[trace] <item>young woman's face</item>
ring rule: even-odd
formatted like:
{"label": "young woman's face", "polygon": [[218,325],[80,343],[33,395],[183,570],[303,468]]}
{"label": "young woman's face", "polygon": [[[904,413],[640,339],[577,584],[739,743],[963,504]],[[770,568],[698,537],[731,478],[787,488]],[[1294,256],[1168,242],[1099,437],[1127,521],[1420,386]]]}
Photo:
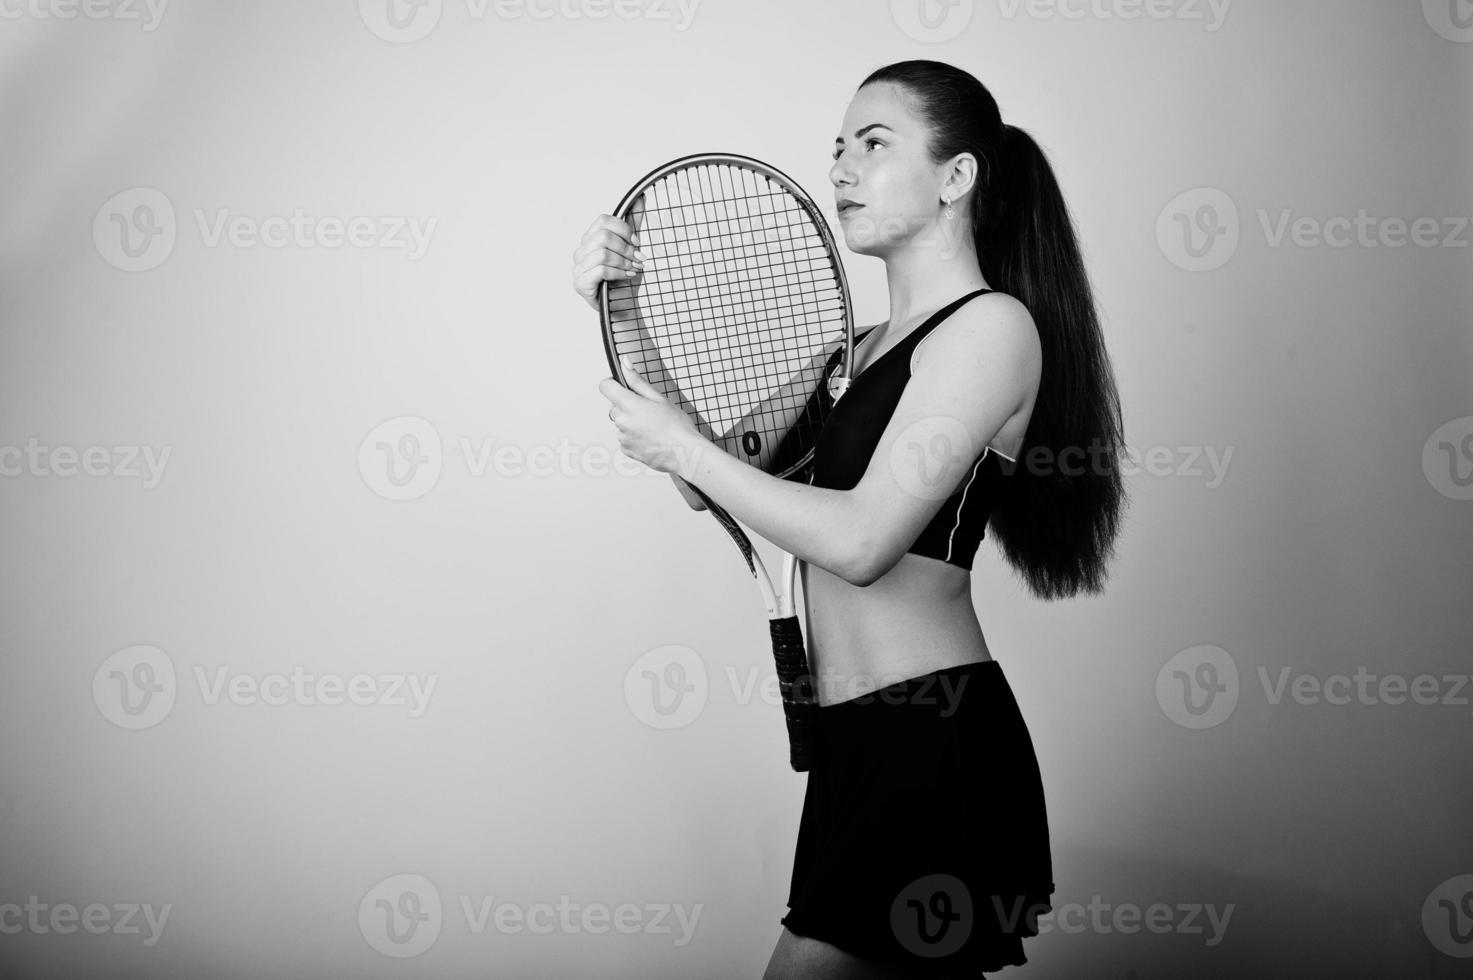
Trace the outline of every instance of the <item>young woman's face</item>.
{"label": "young woman's face", "polygon": [[835,160],[830,172],[840,224],[848,247],[856,253],[884,257],[933,229],[944,207],[941,203],[946,167],[933,163],[928,152],[925,123],[912,112],[903,89],[892,82],[865,84],[851,100],[834,146]]}

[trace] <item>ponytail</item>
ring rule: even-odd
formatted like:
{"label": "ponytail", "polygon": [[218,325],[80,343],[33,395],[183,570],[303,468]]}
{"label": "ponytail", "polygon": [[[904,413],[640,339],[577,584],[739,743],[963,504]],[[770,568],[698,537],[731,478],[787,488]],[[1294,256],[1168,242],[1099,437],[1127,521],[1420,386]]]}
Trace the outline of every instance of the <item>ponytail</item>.
{"label": "ponytail", "polygon": [[1008,478],[1001,481],[989,525],[1003,555],[1037,596],[1048,600],[1102,591],[1127,501],[1119,469],[1125,434],[1118,393],[1072,219],[1045,153],[1024,129],[1002,123],[996,102],[986,88],[970,74],[939,62],[909,60],[877,70],[863,84],[886,81],[904,86],[930,124],[932,159],[939,163],[967,151],[979,160],[971,217],[980,269],[990,286],[1021,301],[1035,322],[1043,349],[1039,391],[1016,465],[1001,461]]}

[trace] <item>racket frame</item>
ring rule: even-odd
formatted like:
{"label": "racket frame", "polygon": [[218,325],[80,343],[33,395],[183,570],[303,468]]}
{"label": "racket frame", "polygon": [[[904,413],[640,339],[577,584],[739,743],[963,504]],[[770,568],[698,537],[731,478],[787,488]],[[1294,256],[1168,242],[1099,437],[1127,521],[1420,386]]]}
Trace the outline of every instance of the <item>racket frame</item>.
{"label": "racket frame", "polygon": [[[832,261],[842,305],[845,324],[845,334],[839,363],[826,383],[835,402],[847,391],[851,378],[854,326],[852,303],[847,276],[828,222],[810,196],[787,174],[764,162],[740,154],[712,152],[692,154],[673,160],[647,173],[622,198],[612,215],[624,221],[636,201],[657,182],[674,172],[700,165],[726,165],[750,170],[777,183],[795,199],[808,215],[812,225],[818,232]],[[599,284],[600,313],[607,359],[618,380],[627,387],[627,379],[615,350],[608,291],[609,283],[606,279]],[[782,471],[770,474],[782,479],[806,467],[813,456],[811,445],[800,460]],[[708,508],[713,506],[709,498],[693,485],[691,490],[698,494]]]}

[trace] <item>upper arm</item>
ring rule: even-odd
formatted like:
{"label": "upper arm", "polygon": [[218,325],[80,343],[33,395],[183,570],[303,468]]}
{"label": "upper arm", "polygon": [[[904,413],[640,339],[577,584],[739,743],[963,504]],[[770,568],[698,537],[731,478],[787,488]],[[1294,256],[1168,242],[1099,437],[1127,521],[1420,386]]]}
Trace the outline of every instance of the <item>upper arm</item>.
{"label": "upper arm", "polygon": [[990,293],[967,302],[932,331],[918,346],[910,378],[859,482],[853,489],[861,522],[865,579],[872,582],[893,567],[969,474],[975,462],[1006,422],[1023,407],[1038,385],[1041,369],[1041,350],[1034,322],[1022,303],[1007,294]]}

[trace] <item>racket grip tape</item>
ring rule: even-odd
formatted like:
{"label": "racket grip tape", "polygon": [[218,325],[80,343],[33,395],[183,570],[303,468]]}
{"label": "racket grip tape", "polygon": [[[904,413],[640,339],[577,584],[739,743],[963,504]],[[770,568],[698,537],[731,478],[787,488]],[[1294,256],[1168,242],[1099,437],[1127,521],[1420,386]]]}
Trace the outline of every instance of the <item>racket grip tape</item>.
{"label": "racket grip tape", "polygon": [[770,620],[770,629],[790,746],[790,762],[794,771],[804,772],[810,769],[818,754],[817,734],[816,730],[818,705],[814,682],[807,659],[797,615]]}

